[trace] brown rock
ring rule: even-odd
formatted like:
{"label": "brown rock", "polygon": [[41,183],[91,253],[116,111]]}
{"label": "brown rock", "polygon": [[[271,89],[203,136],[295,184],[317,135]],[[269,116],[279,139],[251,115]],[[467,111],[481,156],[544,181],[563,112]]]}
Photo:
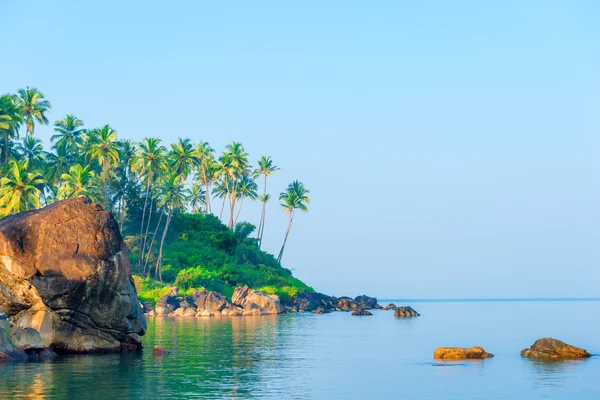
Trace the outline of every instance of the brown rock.
{"label": "brown rock", "polygon": [[485,352],[485,350],[481,347],[478,346],[470,348],[444,347],[439,347],[434,350],[433,357],[436,359],[451,359],[455,360],[472,359],[482,359],[489,358],[493,357],[493,354]]}
{"label": "brown rock", "polygon": [[351,315],[356,316],[372,316],[373,314],[369,311],[362,309],[356,309],[358,310],[354,310]]}
{"label": "brown rock", "polygon": [[351,298],[347,297],[341,297],[338,301],[336,309],[337,308],[338,308],[344,311],[349,311],[353,310],[358,309],[360,308],[356,301]]}
{"label": "brown rock", "polygon": [[156,357],[160,357],[168,355],[171,352],[162,346],[154,346],[152,354]]}
{"label": "brown rock", "polygon": [[395,317],[404,318],[409,318],[419,316],[421,315],[418,313],[413,309],[409,306],[404,306],[406,307],[397,307],[395,310],[394,315]]}
{"label": "brown rock", "polygon": [[14,329],[32,328],[39,332],[45,345],[56,352],[71,353],[82,353],[100,351],[120,351],[123,347],[141,349],[141,336],[145,333],[146,325],[131,275],[127,252],[117,224],[111,214],[84,198],[79,198],[56,202],[42,209],[29,211],[0,219],[0,306],[9,316]]}
{"label": "brown rock", "polygon": [[396,310],[397,308],[397,306],[393,303],[389,303],[388,305],[383,308],[383,310]]}
{"label": "brown rock", "polygon": [[583,349],[569,345],[559,340],[552,338],[540,338],[529,348],[521,350],[521,356],[531,358],[550,360],[583,359],[591,357],[590,353]]}
{"label": "brown rock", "polygon": [[[234,291],[232,298],[232,303],[243,308],[245,312],[257,309],[263,311],[258,315],[267,314],[279,314],[281,311],[281,307],[279,299],[277,296],[270,296],[244,286],[245,287],[237,287]],[[255,311],[252,315],[257,315]]]}

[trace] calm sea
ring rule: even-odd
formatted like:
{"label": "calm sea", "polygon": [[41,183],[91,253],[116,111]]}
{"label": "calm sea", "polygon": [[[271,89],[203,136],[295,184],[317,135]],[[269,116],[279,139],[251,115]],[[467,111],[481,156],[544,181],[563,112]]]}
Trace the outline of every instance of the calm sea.
{"label": "calm sea", "polygon": [[[394,301],[398,305],[411,304],[422,317],[407,320],[395,319],[391,311],[375,311],[373,317],[354,317],[347,313],[288,315],[260,317],[197,319],[150,319],[144,342],[148,351],[139,356],[112,355],[63,357],[51,363],[0,363],[0,399],[19,398],[48,399],[177,399],[195,398],[210,399],[236,398],[301,399],[588,399],[600,400],[600,301],[412,301]],[[590,360],[556,363],[540,363],[521,358],[518,353],[538,338],[551,336],[584,348],[594,354]],[[431,357],[436,346],[471,346],[478,345],[495,354],[495,358],[482,361],[449,363],[437,363]],[[172,354],[160,360],[152,357],[151,350],[156,343],[172,350]]]}

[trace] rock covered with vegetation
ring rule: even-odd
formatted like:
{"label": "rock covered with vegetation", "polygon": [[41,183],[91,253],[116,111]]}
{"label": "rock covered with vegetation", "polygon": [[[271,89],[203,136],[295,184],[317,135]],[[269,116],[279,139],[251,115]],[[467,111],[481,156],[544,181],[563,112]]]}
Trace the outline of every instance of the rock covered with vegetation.
{"label": "rock covered with vegetation", "polygon": [[529,348],[521,350],[521,356],[531,358],[549,360],[583,359],[591,357],[591,354],[585,350],[565,343],[559,340],[552,338],[541,338],[534,342],[534,344]]}
{"label": "rock covered with vegetation", "polygon": [[469,348],[447,347],[439,347],[434,350],[433,357],[435,359],[448,359],[453,360],[476,359],[481,359],[492,358],[493,354],[486,352],[482,347],[477,346]]}
{"label": "rock covered with vegetation", "polygon": [[59,353],[79,353],[141,349],[141,336],[145,333],[146,325],[130,272],[128,254],[117,224],[111,214],[84,198],[77,198],[54,203],[42,209],[15,214],[0,220],[0,308],[8,314],[13,331],[29,328],[39,332],[44,345]]}

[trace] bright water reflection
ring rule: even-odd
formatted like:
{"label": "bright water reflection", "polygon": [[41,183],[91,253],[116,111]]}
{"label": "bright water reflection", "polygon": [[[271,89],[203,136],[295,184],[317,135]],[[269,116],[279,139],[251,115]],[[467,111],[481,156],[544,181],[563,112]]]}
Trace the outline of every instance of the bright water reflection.
{"label": "bright water reflection", "polygon": [[[600,350],[599,322],[600,302],[442,303],[412,303],[422,316],[411,320],[396,320],[390,312],[377,311],[373,317],[353,317],[343,312],[319,316],[310,314],[261,317],[198,319],[159,319],[149,321],[145,344],[148,350],[158,343],[173,351],[169,356],[156,360],[149,351],[141,355],[72,356],[45,363],[0,363],[0,398],[61,399],[161,399],[174,398],[366,399],[600,399],[600,358],[596,356],[586,361],[555,363],[542,363],[520,358],[519,351],[541,336],[555,336],[596,353]],[[431,359],[433,348],[446,345],[470,346],[481,345],[497,357],[481,362],[437,363]]]}

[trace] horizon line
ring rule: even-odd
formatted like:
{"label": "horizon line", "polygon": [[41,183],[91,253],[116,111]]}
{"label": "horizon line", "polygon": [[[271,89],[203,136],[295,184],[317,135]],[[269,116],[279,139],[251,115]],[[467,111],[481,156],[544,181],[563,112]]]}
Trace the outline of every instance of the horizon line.
{"label": "horizon line", "polygon": [[600,301],[600,297],[567,297],[563,298],[545,297],[536,298],[516,297],[514,298],[381,298],[377,301],[392,301],[415,302],[516,302],[539,301],[555,302],[562,301]]}

